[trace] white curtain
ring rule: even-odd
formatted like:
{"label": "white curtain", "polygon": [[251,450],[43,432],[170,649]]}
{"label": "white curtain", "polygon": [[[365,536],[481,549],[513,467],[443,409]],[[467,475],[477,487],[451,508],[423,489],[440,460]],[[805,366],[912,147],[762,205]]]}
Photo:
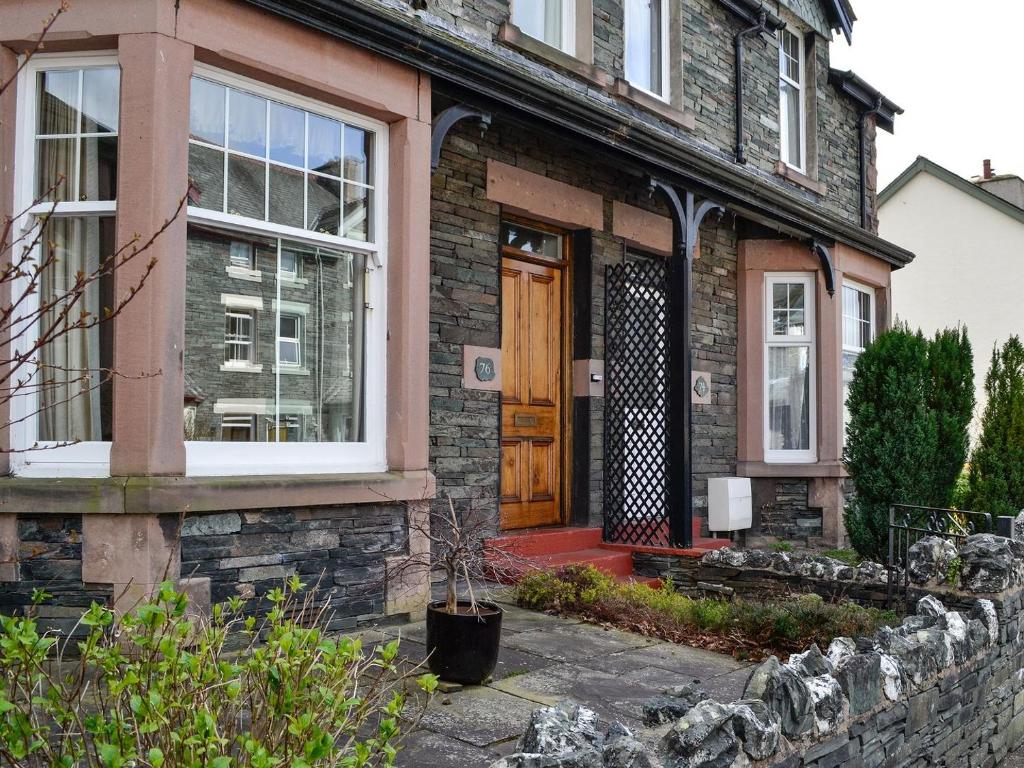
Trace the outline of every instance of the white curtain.
{"label": "white curtain", "polygon": [[[59,332],[40,350],[38,438],[43,441],[104,440],[101,395],[107,390],[101,383],[104,376],[100,369],[109,363],[101,359],[100,328]],[[43,259],[55,259],[40,280],[40,302],[46,303],[56,298],[63,298],[74,284],[78,273],[93,274],[98,270],[101,250],[106,244],[104,234],[109,225],[98,218],[54,217],[49,221],[43,247]],[[72,306],[65,322],[73,325],[84,311],[94,318],[101,312],[101,285],[95,281]],[[40,329],[50,328],[67,302],[62,301],[41,317]]]}

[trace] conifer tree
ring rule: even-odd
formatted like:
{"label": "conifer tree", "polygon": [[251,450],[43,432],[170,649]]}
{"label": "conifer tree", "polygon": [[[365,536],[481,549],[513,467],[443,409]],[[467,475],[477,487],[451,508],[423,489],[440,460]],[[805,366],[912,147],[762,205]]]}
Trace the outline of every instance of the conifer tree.
{"label": "conifer tree", "polygon": [[928,403],[932,390],[928,342],[920,332],[914,333],[905,326],[898,326],[877,338],[857,359],[848,399],[850,418],[844,452],[845,462],[857,492],[845,515],[846,528],[852,545],[864,557],[884,561],[888,545],[888,511],[891,504],[925,504],[934,498],[933,484],[939,432],[936,414]]}
{"label": "conifer tree", "polygon": [[966,327],[947,329],[937,333],[929,345],[928,353],[931,381],[929,405],[936,415],[937,445],[932,480],[932,495],[928,501],[927,506],[946,508],[951,505],[957,483],[967,460],[970,447],[969,427],[975,407],[975,395],[973,354]]}
{"label": "conifer tree", "polygon": [[999,349],[994,349],[985,387],[988,400],[982,420],[981,434],[971,457],[968,503],[971,509],[999,515],[1016,515],[1024,506],[1024,346],[1015,334]]}

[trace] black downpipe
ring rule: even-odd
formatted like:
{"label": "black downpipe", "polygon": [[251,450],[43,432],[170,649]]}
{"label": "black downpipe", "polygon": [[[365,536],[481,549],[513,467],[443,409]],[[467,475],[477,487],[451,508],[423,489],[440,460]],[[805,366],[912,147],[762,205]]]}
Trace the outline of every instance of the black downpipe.
{"label": "black downpipe", "polygon": [[882,99],[879,95],[873,108],[861,112],[859,119],[859,137],[860,145],[859,158],[861,226],[866,230],[870,230],[870,212],[867,175],[868,171],[868,153],[867,122],[868,118],[880,114],[882,107]]}

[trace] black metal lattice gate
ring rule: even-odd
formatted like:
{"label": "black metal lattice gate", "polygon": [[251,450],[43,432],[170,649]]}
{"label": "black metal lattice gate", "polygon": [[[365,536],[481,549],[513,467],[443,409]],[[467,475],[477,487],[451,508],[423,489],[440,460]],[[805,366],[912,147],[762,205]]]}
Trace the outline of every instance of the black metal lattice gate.
{"label": "black metal lattice gate", "polygon": [[604,537],[606,541],[652,546],[670,546],[669,423],[669,387],[670,355],[668,289],[668,270],[664,260],[638,259],[606,267],[605,286],[605,358],[604,487]]}

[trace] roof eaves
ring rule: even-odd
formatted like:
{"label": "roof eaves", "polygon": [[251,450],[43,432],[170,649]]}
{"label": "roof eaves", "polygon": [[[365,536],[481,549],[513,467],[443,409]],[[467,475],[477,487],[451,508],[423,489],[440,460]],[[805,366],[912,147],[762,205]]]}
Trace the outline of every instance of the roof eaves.
{"label": "roof eaves", "polygon": [[849,0],[829,0],[825,4],[833,29],[838,29],[842,31],[846,39],[848,44],[852,44],[852,34],[853,24],[856,18]]}
{"label": "roof eaves", "polygon": [[981,202],[1024,224],[1024,209],[1020,208],[992,193],[987,191],[966,179],[922,156],[918,156],[916,160],[878,194],[877,205],[881,207],[920,173],[926,172]]}
{"label": "roof eaves", "polygon": [[894,132],[894,126],[895,116],[904,112],[902,108],[851,70],[840,70],[830,69],[829,80],[837,89],[854,100],[865,109],[877,109],[877,126],[891,133]]}

